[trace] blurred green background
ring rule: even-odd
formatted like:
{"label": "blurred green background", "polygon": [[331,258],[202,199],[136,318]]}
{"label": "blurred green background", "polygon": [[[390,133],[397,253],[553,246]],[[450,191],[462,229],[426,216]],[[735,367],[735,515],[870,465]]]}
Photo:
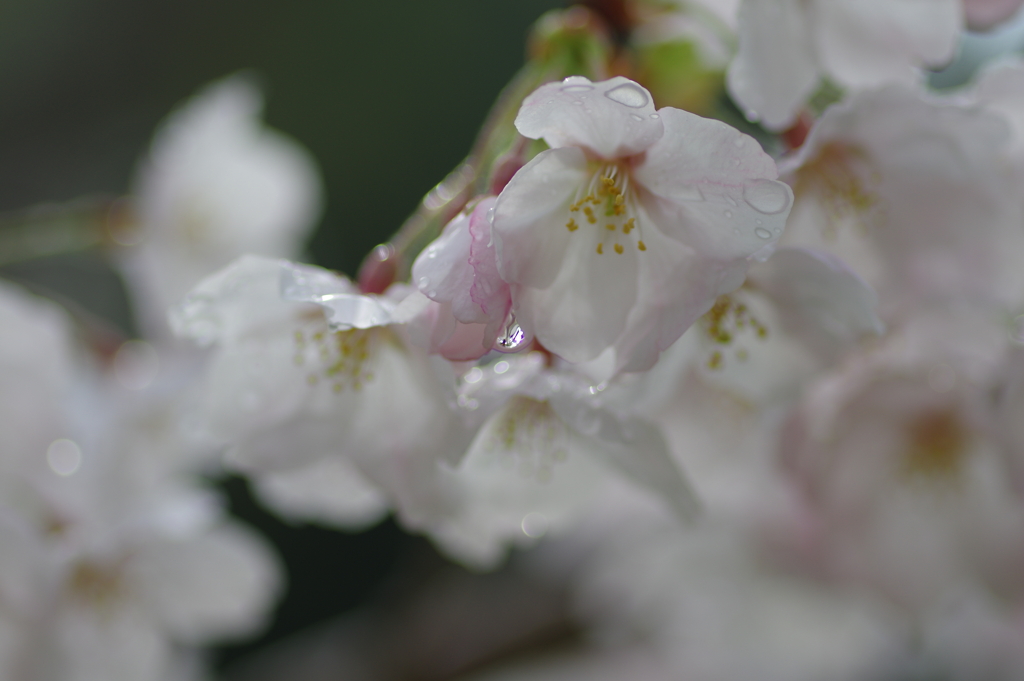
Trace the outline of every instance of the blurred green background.
{"label": "blurred green background", "polygon": [[[320,163],[326,191],[326,213],[308,248],[312,262],[353,274],[366,253],[396,230],[422,196],[464,157],[492,101],[522,63],[527,29],[543,11],[566,4],[552,0],[408,0],[401,2],[226,0],[180,0],[173,2],[126,0],[0,0],[0,215],[44,203],[69,201],[88,195],[120,195],[129,191],[134,166],[162,118],[207,82],[246,68],[256,73],[267,96],[266,122],[306,145]],[[236,514],[260,528],[281,549],[291,585],[268,633],[249,647],[224,648],[219,654],[221,667],[243,653],[367,602],[383,584],[440,561],[425,541],[405,535],[390,521],[356,536],[309,526],[294,527],[278,521],[254,504],[241,478],[220,481]],[[96,251],[8,266],[0,274],[57,292],[130,333],[132,326],[121,284]]]}

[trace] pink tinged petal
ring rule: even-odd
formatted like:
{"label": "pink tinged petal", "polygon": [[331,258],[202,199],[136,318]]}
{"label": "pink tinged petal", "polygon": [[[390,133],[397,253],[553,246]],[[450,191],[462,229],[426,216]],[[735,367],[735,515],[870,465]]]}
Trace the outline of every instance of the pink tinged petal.
{"label": "pink tinged petal", "polygon": [[439,303],[423,298],[427,302],[415,317],[410,320],[407,327],[411,341],[424,348],[431,354],[438,354],[452,361],[471,361],[481,357],[492,349],[498,332],[499,325],[471,324],[463,324],[454,317],[451,303]]}
{"label": "pink tinged petal", "polygon": [[985,31],[1011,18],[1019,9],[1022,4],[1022,0],[963,0],[965,17],[968,27],[975,31]]}
{"label": "pink tinged petal", "polygon": [[444,229],[441,235],[424,249],[413,264],[412,281],[419,291],[432,300],[451,304],[461,322],[479,322],[480,310],[466,294],[472,286],[474,273],[469,261],[472,238],[469,231],[470,216],[460,212]]}
{"label": "pink tinged petal", "polygon": [[470,263],[474,271],[474,278],[469,297],[477,304],[484,314],[484,319],[473,320],[493,324],[501,324],[507,317],[511,304],[511,293],[508,284],[501,278],[498,268],[496,245],[491,233],[490,216],[498,197],[483,200],[473,212],[470,219],[469,230],[472,237],[470,252]]}
{"label": "pink tinged petal", "polygon": [[421,253],[414,264],[412,272],[413,280],[422,293],[437,302],[449,304],[456,320],[465,324],[500,324],[506,317],[511,304],[511,295],[507,284],[501,279],[497,268],[496,253],[491,237],[488,215],[497,198],[491,197],[480,202],[469,216],[461,214],[446,227],[444,233]]}
{"label": "pink tinged petal", "polygon": [[727,82],[729,93],[744,111],[748,119],[758,121],[771,130],[782,130],[793,124],[800,109],[813,92],[817,84],[820,72],[810,39],[811,27],[804,5],[800,0],[743,0],[738,14],[739,34],[739,50],[728,71]]}
{"label": "pink tinged petal", "polygon": [[547,349],[572,362],[591,361],[613,344],[622,332],[631,309],[636,301],[637,287],[638,257],[646,255],[632,246],[619,253],[606,244],[602,254],[596,250],[606,230],[581,229],[573,235],[557,278],[548,287],[541,289],[513,285],[513,302],[517,317],[523,328],[530,329]]}
{"label": "pink tinged petal", "polygon": [[576,76],[559,83],[549,83],[539,88],[525,99],[515,121],[516,127],[524,137],[544,140],[551,148],[580,147],[604,159],[611,159],[634,155],[645,150],[660,138],[663,130],[650,93],[638,84],[624,77],[618,77],[594,83],[583,77]]}
{"label": "pink tinged petal", "polygon": [[496,247],[498,271],[505,282],[540,288],[549,287],[559,273],[572,234],[565,228],[570,216],[569,206],[587,179],[585,154],[578,148],[571,147],[544,151],[533,159],[514,176],[498,198],[494,208],[492,232]]}
{"label": "pink tinged petal", "polygon": [[859,88],[869,87],[892,81],[912,82],[918,77],[916,67],[943,65],[952,58],[962,26],[961,6],[959,0],[845,0],[816,3],[816,48],[825,71],[841,85]]}
{"label": "pink tinged petal", "polygon": [[778,251],[767,262],[758,264],[751,268],[749,279],[775,302],[788,329],[806,341],[814,348],[828,354],[852,344],[867,334],[883,334],[884,326],[876,312],[877,294],[838,258],[824,253],[794,248],[786,248]]}
{"label": "pink tinged petal", "polygon": [[661,110],[667,131],[662,140],[648,151],[646,161],[634,171],[634,177],[650,194],[641,198],[644,207],[661,231],[693,248],[703,256],[723,261],[748,257],[775,243],[781,234],[793,202],[793,194],[788,185],[775,180],[777,173],[774,162],[753,139],[718,121],[703,118],[677,109],[666,108]]}

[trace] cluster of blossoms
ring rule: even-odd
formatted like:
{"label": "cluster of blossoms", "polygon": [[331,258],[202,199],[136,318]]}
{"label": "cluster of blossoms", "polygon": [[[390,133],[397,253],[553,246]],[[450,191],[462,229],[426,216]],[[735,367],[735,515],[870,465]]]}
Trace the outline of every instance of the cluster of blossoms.
{"label": "cluster of blossoms", "polygon": [[[586,645],[500,672],[495,678],[785,679],[1024,678],[1024,69],[1016,60],[990,65],[955,93],[929,90],[925,69],[949,62],[965,25],[984,30],[1011,16],[1019,3],[948,0],[756,0],[659,3],[639,0],[555,12],[539,24],[533,60],[503,99],[467,163],[434,190],[402,230],[368,257],[357,281],[292,259],[320,204],[315,169],[293,143],[258,126],[258,94],[242,79],[219,82],[170,118],[138,173],[138,226],[119,262],[141,309],[171,312],[144,319],[147,343],[132,340],[107,359],[83,358],[61,310],[8,285],[0,290],[3,421],[22,425],[0,433],[0,542],[0,665],[10,679],[161,679],[189,673],[190,645],[255,626],[278,586],[274,564],[260,544],[229,522],[193,475],[218,465],[247,476],[263,504],[285,517],[359,530],[390,514],[461,564],[487,570],[543,537],[544,564],[571,573],[580,620],[595,634]],[[140,384],[137,374],[157,358],[162,368]]]}

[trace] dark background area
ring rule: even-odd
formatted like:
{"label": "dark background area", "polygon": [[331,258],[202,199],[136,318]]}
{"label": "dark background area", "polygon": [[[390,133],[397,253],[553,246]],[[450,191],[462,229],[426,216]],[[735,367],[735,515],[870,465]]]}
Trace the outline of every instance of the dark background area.
{"label": "dark background area", "polygon": [[[326,211],[309,247],[311,261],[352,275],[365,253],[396,230],[424,194],[464,157],[492,101],[522,63],[527,29],[544,11],[566,4],[557,0],[407,0],[403,2],[211,0],[3,0],[0,4],[0,216],[43,203],[66,202],[93,195],[120,195],[129,191],[133,168],[161,119],[206,83],[242,69],[251,70],[263,85],[267,99],[265,121],[303,143],[320,163],[326,192]],[[259,528],[281,550],[290,588],[265,636],[247,645],[222,648],[215,656],[221,667],[252,650],[365,603],[380,586],[417,563],[435,564],[428,542],[405,534],[390,520],[359,535],[281,522],[256,505],[241,478],[220,481],[234,514]],[[115,276],[96,251],[9,266],[1,274],[66,296],[128,331],[127,306]]]}
{"label": "dark background area", "polygon": [[161,118],[205,83],[242,69],[252,69],[263,83],[267,96],[266,121],[308,146],[320,163],[327,192],[327,210],[310,250],[317,263],[352,273],[365,253],[395,230],[425,192],[462,159],[495,96],[522,63],[527,28],[545,10],[566,4],[557,0],[458,0],[389,2],[233,0],[180,0],[176,2],[125,0],[5,0],[0,5],[0,212],[48,201],[64,201],[87,194],[127,192],[133,167]]}

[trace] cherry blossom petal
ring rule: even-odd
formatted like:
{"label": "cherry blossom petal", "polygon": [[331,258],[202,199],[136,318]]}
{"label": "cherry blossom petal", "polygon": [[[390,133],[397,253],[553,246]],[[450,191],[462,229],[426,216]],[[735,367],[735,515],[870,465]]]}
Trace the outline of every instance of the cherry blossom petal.
{"label": "cherry blossom petal", "polygon": [[965,18],[969,29],[975,31],[985,31],[1009,19],[1016,14],[1022,4],[1022,0],[963,0]]}
{"label": "cherry blossom petal", "polygon": [[261,625],[271,603],[280,592],[280,574],[277,562],[263,543],[238,527],[225,525],[196,538],[175,542],[160,542],[143,547],[135,558],[136,579],[143,580],[155,614],[162,624],[178,640],[199,641],[211,638],[249,633]]}
{"label": "cherry blossom petal", "polygon": [[496,245],[499,271],[505,282],[545,289],[551,285],[560,271],[572,235],[566,228],[566,217],[569,213],[569,205],[586,180],[586,157],[579,148],[571,147],[542,152],[516,173],[502,192],[495,205],[492,232]]}
{"label": "cherry blossom petal", "polygon": [[940,66],[952,58],[962,24],[961,7],[959,0],[857,0],[841,2],[816,2],[815,7],[815,49],[826,72],[844,86],[863,88],[886,82],[914,82],[919,76],[918,66]]}
{"label": "cherry blossom petal", "polygon": [[595,83],[578,75],[559,83],[549,83],[539,88],[525,99],[515,121],[516,127],[522,135],[534,139],[543,139],[551,148],[580,147],[600,157],[608,159],[633,155],[644,151],[660,138],[663,130],[661,121],[656,114],[653,98],[645,88],[627,78],[617,77]]}
{"label": "cherry blossom petal", "polygon": [[631,248],[619,252],[599,252],[597,248],[603,236],[597,228],[572,234],[573,241],[566,250],[564,261],[556,279],[545,289],[513,285],[513,300],[518,320],[524,328],[532,329],[538,340],[548,349],[573,363],[592,360],[613,344],[622,332],[637,295],[639,258],[646,254]]}
{"label": "cherry blossom petal", "polygon": [[654,197],[640,199],[660,230],[693,248],[704,257],[725,260],[748,257],[774,243],[782,233],[792,204],[792,190],[785,184],[776,180],[777,172],[773,161],[752,138],[721,122],[704,118],[676,109],[662,109],[662,115],[666,128],[665,136],[648,151],[645,162],[636,169],[635,178]]}
{"label": "cherry blossom petal", "polygon": [[388,503],[380,491],[363,477],[350,460],[340,457],[322,458],[305,467],[263,474],[253,480],[255,492],[265,504],[287,519],[324,521],[338,527],[357,529],[370,525],[381,519],[388,509]]}
{"label": "cherry blossom petal", "polygon": [[508,285],[502,280],[498,271],[495,245],[491,237],[489,212],[494,206],[497,197],[490,197],[479,202],[470,215],[461,214],[449,223],[442,235],[423,251],[412,266],[412,278],[419,290],[433,300],[450,304],[455,319],[465,324],[500,324],[507,316],[511,302]]}
{"label": "cherry blossom petal", "polygon": [[648,251],[641,254],[644,266],[639,271],[637,303],[630,312],[625,333],[616,341],[616,365],[619,370],[632,372],[649,370],[657,362],[660,353],[673,344],[699,317],[707,312],[717,297],[734,289],[741,284],[748,265],[745,260],[726,262],[703,258],[693,249],[665,235],[657,228],[643,232]]}
{"label": "cherry blossom petal", "polygon": [[800,107],[810,97],[818,83],[819,73],[810,36],[810,23],[801,0],[744,0],[740,6],[738,17],[739,33],[739,50],[728,71],[727,80],[730,93],[751,120],[760,120],[768,129],[781,130],[792,124]]}
{"label": "cherry blossom petal", "polygon": [[858,276],[837,258],[826,253],[796,248],[785,248],[779,250],[767,261],[751,268],[748,278],[757,288],[768,294],[777,305],[787,329],[827,356],[851,345],[865,335],[872,333],[880,335],[884,332],[884,325],[876,312],[877,294]]}

